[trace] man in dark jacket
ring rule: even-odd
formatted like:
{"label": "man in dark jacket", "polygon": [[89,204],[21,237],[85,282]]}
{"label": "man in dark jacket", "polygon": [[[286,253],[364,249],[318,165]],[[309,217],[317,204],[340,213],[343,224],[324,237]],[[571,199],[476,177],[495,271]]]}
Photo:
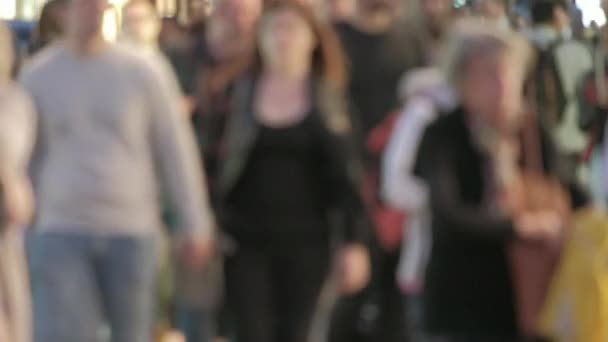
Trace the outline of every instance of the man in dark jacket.
{"label": "man in dark jacket", "polygon": [[[332,341],[356,341],[355,333],[351,331],[355,325],[359,327],[359,335],[366,335],[371,341],[396,342],[405,340],[403,300],[395,279],[396,268],[399,260],[399,237],[395,234],[387,241],[385,232],[389,230],[396,231],[403,227],[398,219],[393,222],[395,227],[385,227],[379,221],[380,213],[386,213],[384,206],[380,201],[377,189],[379,163],[381,152],[370,147],[378,131],[398,105],[397,89],[399,81],[408,70],[425,64],[426,60],[423,52],[422,43],[411,28],[404,22],[402,8],[397,0],[358,0],[354,16],[347,22],[338,23],[336,27],[350,62],[351,78],[349,93],[354,115],[353,120],[358,127],[361,138],[360,142],[366,153],[366,166],[369,176],[366,185],[366,193],[376,220],[377,241],[374,247],[374,280],[369,289],[360,297],[347,299],[340,303],[332,335]],[[353,311],[343,309],[349,306],[354,307]],[[341,316],[346,310],[350,313]]]}
{"label": "man in dark jacket", "polygon": [[[221,0],[216,3],[216,11],[195,29],[191,48],[186,51],[175,51],[168,53],[181,77],[182,86],[187,94],[191,96],[194,110],[192,120],[197,137],[201,159],[203,159],[213,208],[217,210],[219,169],[222,158],[221,152],[226,121],[231,110],[233,82],[238,79],[246,65],[239,60],[251,51],[255,40],[255,31],[262,7],[262,0]],[[186,284],[178,308],[180,320],[177,325],[185,331],[189,341],[207,341],[209,333],[201,323],[208,320],[216,303],[212,300],[206,299],[212,297],[208,292],[216,289],[213,279],[217,274],[208,274],[202,271],[189,274],[190,278],[182,283]],[[222,239],[222,252],[233,248],[231,241]],[[220,333],[224,333],[224,327],[219,326]]]}
{"label": "man in dark jacket", "polygon": [[367,134],[386,118],[387,114],[394,109],[397,104],[396,88],[401,77],[405,72],[413,67],[423,64],[424,60],[419,43],[413,38],[403,20],[400,7],[395,0],[358,0],[356,13],[350,21],[337,24],[336,28],[340,36],[350,62],[351,77],[350,90],[351,99],[358,114],[357,118],[361,125],[363,133]]}

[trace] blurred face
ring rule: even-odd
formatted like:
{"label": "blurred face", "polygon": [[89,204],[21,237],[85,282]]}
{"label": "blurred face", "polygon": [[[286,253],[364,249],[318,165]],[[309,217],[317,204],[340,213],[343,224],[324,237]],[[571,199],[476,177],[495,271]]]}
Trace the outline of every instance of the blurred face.
{"label": "blurred face", "polygon": [[160,30],[160,20],[157,16],[154,9],[151,4],[140,2],[138,3],[127,8],[128,9],[124,12],[123,25],[124,33],[126,37],[139,43],[146,44],[151,44],[157,41]]}
{"label": "blurred face", "polygon": [[568,29],[571,25],[571,19],[569,14],[567,10],[561,6],[554,9],[554,18],[555,24],[559,30],[563,30]]}
{"label": "blurred face", "polygon": [[226,51],[233,46],[229,43],[238,41],[238,36],[233,29],[232,25],[227,20],[227,19],[221,16],[214,15],[209,18],[205,32],[205,36],[206,42],[215,58],[222,59],[229,57],[232,53],[232,51]]}
{"label": "blurred face", "polygon": [[523,32],[527,29],[529,25],[528,21],[525,17],[521,16],[518,16],[516,20],[517,28],[518,30]]}
{"label": "blurred face", "polygon": [[262,0],[221,0],[218,6],[217,13],[233,26],[233,29],[241,35],[247,35],[255,32],[255,28],[262,11]]}
{"label": "blurred face", "polygon": [[501,53],[496,55],[480,56],[472,60],[467,67],[467,71],[462,86],[464,106],[474,115],[474,119],[486,126],[494,127],[502,131],[511,131],[519,126],[522,116],[522,97],[523,75],[522,68],[517,64],[515,56],[505,53]]}
{"label": "blurred face", "polygon": [[309,64],[316,44],[314,34],[309,24],[298,13],[291,9],[280,9],[267,14],[263,20],[259,38],[259,49],[261,53],[264,65],[271,68],[282,67],[300,66],[303,64]]}
{"label": "blurred face", "polygon": [[345,20],[353,16],[355,9],[355,0],[329,0],[328,3],[330,17],[334,20],[337,21]]}
{"label": "blurred face", "polygon": [[440,26],[444,24],[446,19],[451,15],[452,11],[452,2],[448,0],[420,0],[420,8],[425,19],[430,25],[435,26]]}
{"label": "blurred face", "polygon": [[504,17],[506,14],[506,10],[504,6],[499,1],[493,0],[485,0],[481,2],[479,9],[481,17],[482,16],[489,19],[498,19]]}
{"label": "blurred face", "polygon": [[69,7],[69,19],[71,30],[74,34],[77,34],[80,38],[84,38],[100,34],[102,29],[104,13],[110,6],[107,0],[71,0]]}
{"label": "blurred face", "polygon": [[206,18],[211,15],[214,9],[214,4],[212,0],[196,0],[198,1],[194,1],[190,2],[190,10],[194,15],[195,18]]}

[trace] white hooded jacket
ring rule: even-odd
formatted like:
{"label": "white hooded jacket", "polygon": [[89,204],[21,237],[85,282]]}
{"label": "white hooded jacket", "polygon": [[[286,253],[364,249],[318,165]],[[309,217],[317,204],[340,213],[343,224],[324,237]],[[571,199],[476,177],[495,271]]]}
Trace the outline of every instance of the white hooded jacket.
{"label": "white hooded jacket", "polygon": [[413,174],[418,150],[426,128],[439,117],[440,113],[449,113],[457,105],[454,93],[445,80],[440,71],[435,68],[428,68],[410,72],[404,79],[400,88],[400,94],[405,101],[405,105],[398,119],[384,156],[382,167],[381,190],[383,198],[390,206],[408,213],[408,229],[403,240],[401,259],[398,269],[398,281],[403,288],[416,287],[422,280],[431,245],[431,235],[426,214],[428,205],[428,190],[426,184]]}

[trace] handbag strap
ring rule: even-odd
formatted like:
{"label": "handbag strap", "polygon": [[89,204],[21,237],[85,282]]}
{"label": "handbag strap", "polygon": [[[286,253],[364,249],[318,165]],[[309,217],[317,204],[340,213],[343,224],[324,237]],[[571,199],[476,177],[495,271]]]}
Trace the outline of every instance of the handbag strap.
{"label": "handbag strap", "polygon": [[536,100],[537,90],[537,86],[533,81],[528,83],[528,87],[527,106],[523,109],[526,111],[525,115],[524,126],[522,132],[522,151],[525,170],[536,173],[542,173],[544,168],[543,166],[542,147],[540,135],[540,126],[538,120],[538,108]]}
{"label": "handbag strap", "polygon": [[597,91],[599,105],[605,109],[608,105],[608,88],[606,82],[605,49],[601,43],[600,43],[595,50],[595,53],[594,60],[595,58],[594,79]]}

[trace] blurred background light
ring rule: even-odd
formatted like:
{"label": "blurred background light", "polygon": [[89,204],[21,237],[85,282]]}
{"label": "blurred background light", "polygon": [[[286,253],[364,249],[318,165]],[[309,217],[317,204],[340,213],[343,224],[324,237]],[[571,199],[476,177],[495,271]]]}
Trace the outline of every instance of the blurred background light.
{"label": "blurred background light", "polygon": [[586,27],[590,27],[593,22],[596,22],[600,27],[606,25],[606,16],[604,12],[601,7],[601,0],[576,0],[577,7],[581,10],[583,17],[583,22]]}
{"label": "blurred background light", "polygon": [[13,19],[16,15],[17,8],[16,3],[17,2],[11,1],[1,0],[0,3],[0,19]]}

